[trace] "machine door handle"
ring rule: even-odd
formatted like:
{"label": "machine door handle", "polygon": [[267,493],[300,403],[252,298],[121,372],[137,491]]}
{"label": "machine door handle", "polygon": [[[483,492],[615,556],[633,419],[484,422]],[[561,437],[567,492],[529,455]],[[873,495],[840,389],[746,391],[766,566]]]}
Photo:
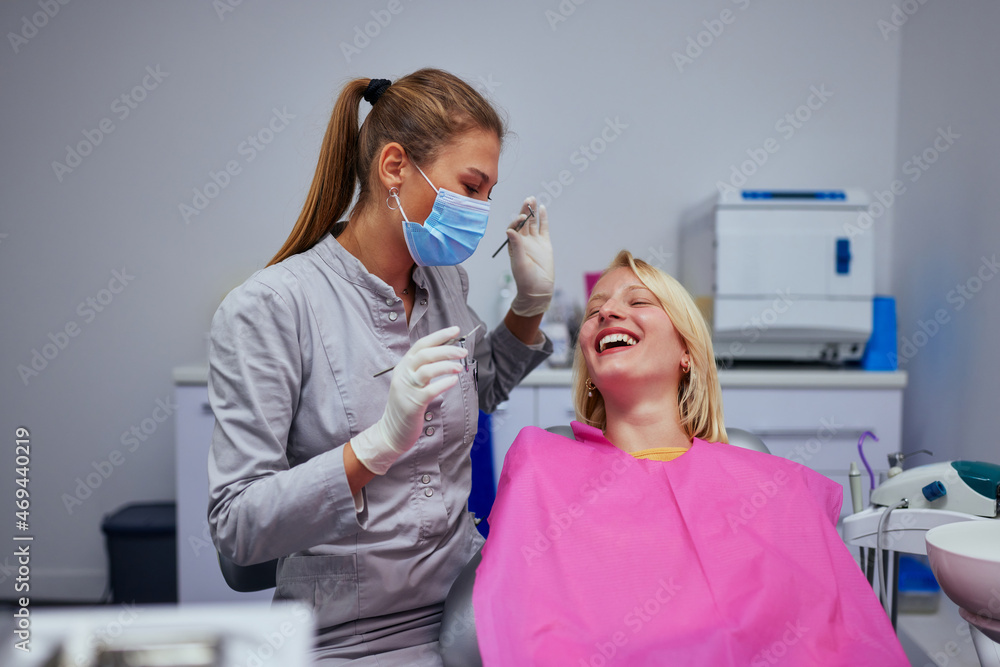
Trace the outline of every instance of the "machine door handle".
{"label": "machine door handle", "polygon": [[850,263],[852,258],[850,248],[850,240],[846,238],[840,238],[836,240],[836,274],[843,275],[849,274],[850,270]]}

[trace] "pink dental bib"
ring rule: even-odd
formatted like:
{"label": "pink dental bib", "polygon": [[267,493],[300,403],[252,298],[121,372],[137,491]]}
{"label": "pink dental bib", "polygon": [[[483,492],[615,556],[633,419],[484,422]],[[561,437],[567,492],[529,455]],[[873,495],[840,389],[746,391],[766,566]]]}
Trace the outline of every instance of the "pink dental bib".
{"label": "pink dental bib", "polygon": [[576,441],[532,427],[522,430],[507,454],[473,593],[477,636],[484,665],[585,667],[690,665],[694,667],[839,665],[888,667],[909,664],[884,611],[835,529],[842,501],[842,487],[822,475],[787,459],[696,438],[690,450],[671,462],[638,460],[611,445],[597,429],[573,422]]}

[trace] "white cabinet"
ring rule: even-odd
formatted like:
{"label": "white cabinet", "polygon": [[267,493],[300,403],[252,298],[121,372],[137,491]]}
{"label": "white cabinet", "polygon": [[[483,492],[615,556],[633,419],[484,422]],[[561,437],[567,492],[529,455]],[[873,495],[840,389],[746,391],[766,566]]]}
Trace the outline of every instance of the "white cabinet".
{"label": "white cabinet", "polygon": [[880,389],[780,388],[757,387],[753,388],[723,388],[723,401],[726,425],[751,431],[761,437],[772,453],[798,462],[840,483],[844,491],[841,517],[852,512],[848,472],[852,460],[862,473],[863,504],[867,506],[870,481],[859,454],[858,443],[863,432],[869,431],[879,438],[877,442],[870,437],[865,440],[863,451],[876,477],[888,471],[887,454],[901,450],[902,390]]}
{"label": "white cabinet", "polygon": [[[868,438],[864,445],[864,453],[876,476],[888,470],[887,453],[901,451],[902,394],[907,380],[906,372],[877,373],[857,370],[729,370],[720,372],[726,427],[747,429],[762,438],[772,453],[801,463],[840,483],[844,489],[842,516],[851,512],[848,472],[851,461],[856,461],[862,473],[863,501],[867,506],[869,479],[858,452],[858,441],[863,431],[872,431],[880,440]],[[571,372],[540,369],[528,376],[494,415],[493,430],[494,475],[498,478],[507,450],[521,428],[532,425],[544,428],[568,423],[574,419],[570,389]]]}
{"label": "white cabinet", "polygon": [[221,573],[215,548],[210,536],[207,519],[208,495],[207,462],[214,424],[214,418],[208,402],[208,393],[204,369],[176,369],[175,373],[176,429],[177,531],[178,596],[179,603],[241,601],[260,601],[268,604],[273,596],[273,589],[250,593],[239,593],[229,588]]}

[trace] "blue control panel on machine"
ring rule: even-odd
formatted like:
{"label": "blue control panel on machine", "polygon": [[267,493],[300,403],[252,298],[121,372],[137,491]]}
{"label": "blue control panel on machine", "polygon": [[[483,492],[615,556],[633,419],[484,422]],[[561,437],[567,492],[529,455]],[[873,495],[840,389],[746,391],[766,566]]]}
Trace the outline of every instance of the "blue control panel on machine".
{"label": "blue control panel on machine", "polygon": [[741,194],[744,200],[775,200],[773,199],[846,201],[846,193],[841,190],[815,191],[773,191],[751,190],[743,190]]}

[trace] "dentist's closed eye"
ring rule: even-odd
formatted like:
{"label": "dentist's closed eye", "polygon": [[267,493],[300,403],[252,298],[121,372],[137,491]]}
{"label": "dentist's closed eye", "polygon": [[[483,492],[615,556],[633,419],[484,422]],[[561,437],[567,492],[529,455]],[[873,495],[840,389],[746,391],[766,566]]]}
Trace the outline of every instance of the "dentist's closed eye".
{"label": "dentist's closed eye", "polygon": [[[468,192],[474,195],[478,195],[479,193],[479,189],[469,185],[465,185],[466,188]],[[487,199],[488,201],[492,201],[491,195],[490,197],[488,194]]]}

